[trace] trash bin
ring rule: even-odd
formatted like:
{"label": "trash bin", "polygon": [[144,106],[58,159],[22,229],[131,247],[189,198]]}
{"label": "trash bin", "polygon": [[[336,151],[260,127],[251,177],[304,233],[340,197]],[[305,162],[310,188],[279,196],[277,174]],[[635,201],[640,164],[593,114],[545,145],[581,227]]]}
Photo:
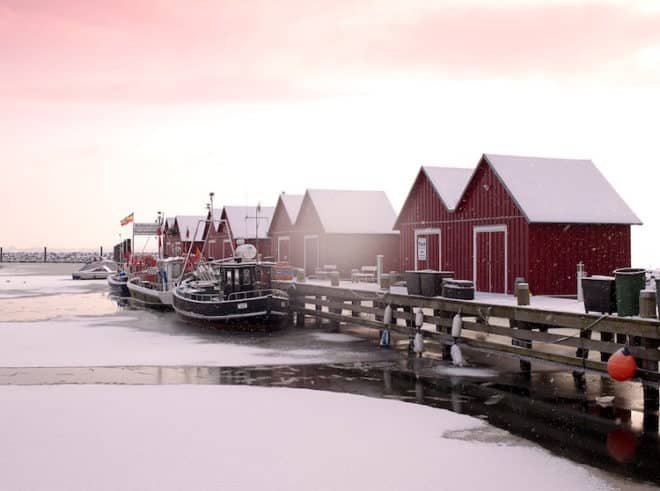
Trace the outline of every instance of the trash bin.
{"label": "trash bin", "polygon": [[421,285],[420,272],[416,271],[405,271],[405,277],[407,289],[409,295],[421,295]]}
{"label": "trash bin", "polygon": [[429,297],[433,297],[442,295],[442,290],[443,280],[453,278],[454,274],[453,272],[446,271],[424,270],[419,272],[421,289],[421,295]]}
{"label": "trash bin", "polygon": [[645,287],[645,270],[640,268],[619,268],[614,271],[616,288],[617,310],[617,314],[622,317],[627,316],[635,316],[639,314],[639,297],[640,293]]}
{"label": "trash bin", "polygon": [[587,277],[581,279],[585,309],[585,312],[595,311],[596,312],[611,314],[617,310],[615,278],[608,276],[593,276]]}
{"label": "trash bin", "polygon": [[469,280],[463,280],[445,279],[443,283],[442,296],[446,298],[465,300],[473,300],[475,291],[473,282]]}

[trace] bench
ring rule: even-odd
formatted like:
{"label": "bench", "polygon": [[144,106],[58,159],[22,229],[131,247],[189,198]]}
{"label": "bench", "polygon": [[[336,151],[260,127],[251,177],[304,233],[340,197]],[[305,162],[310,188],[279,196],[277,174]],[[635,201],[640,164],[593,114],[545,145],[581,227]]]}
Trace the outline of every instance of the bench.
{"label": "bench", "polygon": [[353,269],[351,273],[351,282],[376,282],[377,278],[376,276],[377,270],[377,266],[363,266],[359,269]]}
{"label": "bench", "polygon": [[329,274],[338,270],[336,265],[325,265],[321,268],[319,268],[315,270],[315,274],[314,275],[317,279],[321,279],[324,280],[329,278]]}

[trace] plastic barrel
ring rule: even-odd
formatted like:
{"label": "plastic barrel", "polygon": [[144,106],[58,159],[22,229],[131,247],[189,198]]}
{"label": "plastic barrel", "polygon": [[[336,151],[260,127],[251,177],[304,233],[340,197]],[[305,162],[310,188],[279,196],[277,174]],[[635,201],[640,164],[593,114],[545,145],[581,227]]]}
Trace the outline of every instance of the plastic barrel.
{"label": "plastic barrel", "polygon": [[635,316],[639,314],[639,297],[640,293],[645,287],[645,270],[640,268],[619,268],[614,271],[616,288],[617,308],[617,314],[622,317],[627,316]]}

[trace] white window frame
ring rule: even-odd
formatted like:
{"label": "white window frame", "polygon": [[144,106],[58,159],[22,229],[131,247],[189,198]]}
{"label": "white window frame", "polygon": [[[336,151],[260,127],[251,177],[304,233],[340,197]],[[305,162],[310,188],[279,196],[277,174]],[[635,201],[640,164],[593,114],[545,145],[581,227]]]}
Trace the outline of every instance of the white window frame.
{"label": "white window frame", "polygon": [[475,289],[476,291],[477,287],[477,233],[504,232],[504,293],[508,293],[508,227],[504,224],[498,225],[473,226],[473,281]]}
{"label": "white window frame", "polygon": [[291,245],[290,236],[286,235],[288,236],[278,236],[277,243],[277,260],[279,263],[282,259],[281,260],[280,247],[280,243],[285,240],[289,242],[289,258],[286,260],[290,262],[291,250]]}
{"label": "white window frame", "polygon": [[307,261],[306,263],[307,249],[307,240],[317,239],[317,263],[316,268],[320,267],[320,242],[319,235],[317,234],[315,235],[304,235],[303,250],[304,254],[303,261],[303,269],[306,269]]}
{"label": "white window frame", "polygon": [[[438,244],[439,248],[438,253],[438,266],[439,270],[442,270],[442,253],[441,232],[441,228],[426,228],[422,229],[414,229],[414,269],[417,270],[418,268],[418,236],[423,235],[438,235]],[[427,261],[428,263],[429,251],[429,245],[427,242]]]}

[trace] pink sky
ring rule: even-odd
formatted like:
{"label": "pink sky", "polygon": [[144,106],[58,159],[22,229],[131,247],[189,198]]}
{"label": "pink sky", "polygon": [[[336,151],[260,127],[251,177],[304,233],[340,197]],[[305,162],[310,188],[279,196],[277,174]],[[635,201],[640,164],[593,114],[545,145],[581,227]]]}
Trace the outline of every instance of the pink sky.
{"label": "pink sky", "polygon": [[[18,212],[0,217],[0,246],[109,247],[120,231],[116,221],[131,210],[150,220],[158,209],[186,214],[202,209],[208,192],[213,189],[223,205],[260,199],[273,204],[279,191],[301,192],[307,187],[384,188],[398,209],[420,164],[473,166],[482,152],[592,158],[645,222],[637,257],[650,261],[644,248],[660,227],[651,199],[646,201],[635,177],[653,171],[656,117],[660,96],[660,11],[654,1],[407,1],[204,1],[0,0],[0,124],[3,182],[0,205]],[[250,169],[264,178],[236,188],[224,185],[224,177],[238,169]]]}

